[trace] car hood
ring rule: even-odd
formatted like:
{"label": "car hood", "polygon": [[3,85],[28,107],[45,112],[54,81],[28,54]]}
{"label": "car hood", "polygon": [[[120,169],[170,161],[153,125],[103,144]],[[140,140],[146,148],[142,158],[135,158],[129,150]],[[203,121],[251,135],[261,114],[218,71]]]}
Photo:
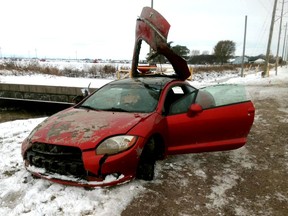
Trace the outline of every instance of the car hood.
{"label": "car hood", "polygon": [[[140,15],[137,20],[136,25],[136,29],[134,49],[132,63],[131,72],[131,76],[135,77],[139,76],[138,70],[138,63],[141,46],[142,40],[146,41],[149,46],[153,49],[155,53],[151,55],[151,51],[150,53],[149,60],[151,60],[160,54],[165,56],[172,66],[178,78],[182,80],[186,80],[191,74],[187,64],[186,60],[174,52],[170,45],[167,41],[170,25],[168,22],[159,12],[152,8],[148,7],[144,7]],[[143,74],[139,75],[142,76]]]}
{"label": "car hood", "polygon": [[48,118],[34,129],[30,135],[29,138],[32,143],[37,142],[55,144],[70,146],[77,146],[83,149],[95,148],[97,144],[107,137],[119,134],[126,134],[131,128],[150,115],[150,114],[129,113],[123,112],[117,112],[97,111],[82,109],[76,109],[72,108],[58,113]]}

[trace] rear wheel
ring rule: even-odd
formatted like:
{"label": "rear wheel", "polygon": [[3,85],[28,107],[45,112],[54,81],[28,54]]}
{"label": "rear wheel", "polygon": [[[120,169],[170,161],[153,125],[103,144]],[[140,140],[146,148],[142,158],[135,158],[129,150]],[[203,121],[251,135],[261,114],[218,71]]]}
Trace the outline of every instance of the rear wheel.
{"label": "rear wheel", "polygon": [[156,159],[155,142],[155,141],[152,137],[145,146],[140,157],[139,165],[138,166],[136,176],[138,179],[142,179],[148,181],[149,181],[153,180],[154,176],[154,172]]}

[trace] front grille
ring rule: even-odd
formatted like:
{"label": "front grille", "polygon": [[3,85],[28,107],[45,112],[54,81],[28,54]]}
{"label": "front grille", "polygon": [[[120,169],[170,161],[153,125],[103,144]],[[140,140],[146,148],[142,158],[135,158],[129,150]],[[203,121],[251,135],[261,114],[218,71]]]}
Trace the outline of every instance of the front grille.
{"label": "front grille", "polygon": [[43,143],[34,143],[30,149],[26,153],[26,159],[29,161],[30,165],[40,168],[44,168],[49,173],[56,173],[62,175],[70,175],[74,176],[78,178],[85,178],[86,174],[82,160],[82,154],[80,149],[76,147],[63,146],[47,144]]}

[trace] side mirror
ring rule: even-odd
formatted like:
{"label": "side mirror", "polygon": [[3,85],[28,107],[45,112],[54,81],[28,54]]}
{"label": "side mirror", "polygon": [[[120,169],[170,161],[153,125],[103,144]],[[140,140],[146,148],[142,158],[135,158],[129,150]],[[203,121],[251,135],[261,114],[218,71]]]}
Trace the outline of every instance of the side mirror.
{"label": "side mirror", "polygon": [[72,100],[73,103],[76,104],[80,103],[85,97],[82,95],[79,95],[75,96]]}
{"label": "side mirror", "polygon": [[78,104],[80,102],[85,98],[90,95],[90,90],[89,90],[91,83],[91,81],[88,86],[88,88],[82,88],[81,91],[82,95],[78,95],[73,98],[72,101],[74,104]]}
{"label": "side mirror", "polygon": [[202,106],[196,103],[197,104],[193,104],[189,107],[188,112],[189,113],[187,113],[189,117],[195,116],[196,115],[202,112],[203,110]]}

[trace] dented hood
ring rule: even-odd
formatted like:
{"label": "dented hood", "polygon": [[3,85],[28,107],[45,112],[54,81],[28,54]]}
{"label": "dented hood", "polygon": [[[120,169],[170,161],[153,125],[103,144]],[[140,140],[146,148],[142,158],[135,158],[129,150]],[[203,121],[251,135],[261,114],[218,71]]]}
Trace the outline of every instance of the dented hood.
{"label": "dented hood", "polygon": [[82,109],[73,109],[75,108],[60,112],[48,118],[36,127],[29,137],[31,142],[38,142],[70,146],[77,146],[83,150],[96,147],[101,141],[107,137],[120,134],[125,134],[134,126],[150,114],[140,114],[121,112],[115,112],[97,111]]}
{"label": "dented hood", "polygon": [[173,68],[179,79],[184,80],[188,78],[191,75],[186,61],[172,50],[169,43],[167,43],[167,39],[170,27],[170,25],[166,19],[158,12],[154,9],[149,7],[144,7],[139,18],[137,19],[136,26],[135,42],[134,47],[132,63],[131,72],[132,77],[137,77],[138,73],[137,69],[139,60],[139,55],[141,47],[142,40],[146,41],[147,43],[156,53],[164,55],[171,64]]}

